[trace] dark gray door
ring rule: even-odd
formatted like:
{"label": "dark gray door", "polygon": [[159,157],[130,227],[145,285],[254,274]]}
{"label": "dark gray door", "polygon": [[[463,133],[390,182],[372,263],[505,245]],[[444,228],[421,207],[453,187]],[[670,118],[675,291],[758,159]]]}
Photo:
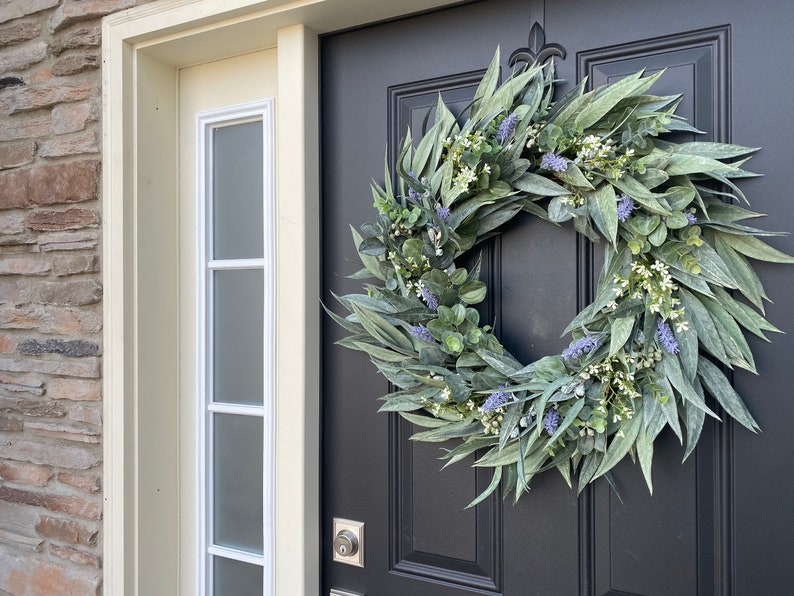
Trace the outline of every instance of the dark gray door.
{"label": "dark gray door", "polygon": [[[654,496],[649,498],[638,468],[625,461],[615,473],[625,503],[620,503],[604,481],[578,497],[552,473],[534,479],[532,491],[515,506],[494,497],[472,510],[463,509],[490,478],[461,464],[440,472],[439,446],[409,443],[410,424],[377,412],[377,398],[389,389],[362,355],[333,346],[341,331],[325,320],[323,364],[323,595],[338,587],[370,596],[449,596],[469,593],[519,595],[628,594],[655,595],[733,594],[790,594],[794,585],[794,489],[792,457],[794,314],[789,304],[794,268],[757,266],[774,304],[766,309],[771,322],[788,331],[769,344],[752,341],[760,376],[736,373],[735,384],[764,430],[757,436],[731,424],[707,426],[695,455],[681,465],[683,451],[672,433],[660,437],[654,461]],[[548,41],[565,46],[568,56],[556,64],[565,89],[586,75],[597,86],[641,69],[669,69],[653,92],[686,94],[680,112],[707,134],[702,138],[762,147],[751,168],[767,175],[742,184],[755,209],[771,215],[766,227],[794,231],[794,212],[790,205],[793,103],[791,99],[794,14],[789,1],[668,0],[654,3],[625,0],[558,0],[554,2],[490,0],[326,37],[322,44],[323,255],[324,295],[358,292],[362,283],[344,278],[358,268],[348,228],[374,218],[368,183],[382,173],[385,147],[392,153],[408,125],[417,130],[439,91],[450,105],[463,109],[498,44],[504,58],[526,44],[531,24],[543,23]],[[513,224],[484,251],[489,294],[488,313],[508,349],[525,363],[568,345],[558,334],[590,299],[598,252],[571,232],[528,217]],[[331,519],[335,516],[366,522],[365,568],[356,568],[331,562]],[[791,254],[794,244],[784,237],[771,243]]]}

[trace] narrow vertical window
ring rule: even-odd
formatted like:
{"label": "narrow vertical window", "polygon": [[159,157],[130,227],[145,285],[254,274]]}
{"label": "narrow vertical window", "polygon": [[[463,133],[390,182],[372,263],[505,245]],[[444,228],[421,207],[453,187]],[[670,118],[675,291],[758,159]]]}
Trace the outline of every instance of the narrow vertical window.
{"label": "narrow vertical window", "polygon": [[201,113],[197,115],[198,131],[199,268],[198,325],[199,414],[198,419],[199,579],[200,593],[210,596],[238,594],[271,596],[273,581],[273,390],[274,345],[273,298],[273,131],[272,100]]}

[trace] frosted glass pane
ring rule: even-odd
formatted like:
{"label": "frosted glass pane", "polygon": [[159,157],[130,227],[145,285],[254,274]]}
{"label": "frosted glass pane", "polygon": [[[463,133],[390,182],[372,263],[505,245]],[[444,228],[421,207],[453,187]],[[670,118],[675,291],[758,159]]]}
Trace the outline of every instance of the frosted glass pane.
{"label": "frosted glass pane", "polygon": [[263,258],[264,237],[263,226],[263,127],[260,121],[215,128],[213,135],[213,255],[213,259]]}
{"label": "frosted glass pane", "polygon": [[214,544],[261,554],[263,550],[263,421],[261,417],[214,413],[214,455],[213,460],[214,472],[213,495],[214,521]]}
{"label": "frosted glass pane", "polygon": [[214,596],[263,596],[263,568],[259,566],[214,556]]}
{"label": "frosted glass pane", "polygon": [[213,348],[213,401],[241,404],[262,404],[264,387],[263,376],[264,341],[263,336],[264,314],[264,275],[262,270],[222,270],[213,272],[214,287],[213,322],[214,335]]}

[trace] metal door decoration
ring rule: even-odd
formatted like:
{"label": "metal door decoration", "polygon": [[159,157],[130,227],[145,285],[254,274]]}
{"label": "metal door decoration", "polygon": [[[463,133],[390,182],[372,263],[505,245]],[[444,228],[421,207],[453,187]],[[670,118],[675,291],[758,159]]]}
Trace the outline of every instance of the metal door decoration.
{"label": "metal door decoration", "polygon": [[[724,199],[747,200],[733,180],[753,175],[741,167],[756,149],[737,145],[665,140],[664,133],[699,132],[674,113],[682,97],[646,94],[663,72],[647,76],[640,72],[586,93],[585,80],[556,102],[553,56],[564,56],[562,47],[548,44],[538,23],[530,34],[530,48],[513,53],[510,63],[526,63],[499,86],[499,51],[479,84],[466,121],[460,123],[440,99],[433,124],[415,146],[409,134],[396,161],[397,180],[393,183],[387,167],[384,185],[372,184],[377,218],[352,234],[364,268],[355,277],[372,280],[362,293],[337,298],[350,313],[344,318],[328,312],[350,335],[337,343],[365,353],[395,389],[384,397],[381,411],[397,413],[424,430],[411,438],[430,443],[460,438],[461,443],[443,456],[452,464],[478,452],[475,465],[494,469],[491,482],[470,505],[480,503],[500,485],[518,501],[535,475],[556,468],[570,485],[576,479],[579,491],[614,468],[630,451],[638,460],[650,492],[654,440],[668,424],[685,446],[685,459],[695,450],[706,416],[719,417],[704,400],[707,393],[735,420],[753,432],[759,427],[720,367],[755,370],[754,358],[741,328],[760,336],[777,329],[762,316],[764,291],[747,258],[788,264],[794,260],[757,238],[771,233],[739,223],[757,215]],[[604,265],[593,301],[564,330],[574,338],[562,354],[546,356],[524,366],[505,349],[475,307],[487,297],[476,252],[479,245],[522,212],[559,224],[570,220],[578,233],[605,246]],[[740,292],[755,310],[730,294]]]}

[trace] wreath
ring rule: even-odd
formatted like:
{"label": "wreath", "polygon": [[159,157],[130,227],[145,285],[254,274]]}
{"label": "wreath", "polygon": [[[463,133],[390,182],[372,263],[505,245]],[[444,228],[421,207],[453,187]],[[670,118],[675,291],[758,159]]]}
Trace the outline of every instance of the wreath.
{"label": "wreath", "polygon": [[[384,186],[372,182],[376,220],[351,231],[364,268],[351,277],[372,280],[361,293],[335,297],[350,314],[344,317],[328,312],[350,334],[337,343],[365,353],[396,390],[384,396],[381,411],[396,412],[424,430],[411,438],[429,442],[461,441],[442,455],[452,464],[476,452],[474,465],[495,468],[491,484],[470,505],[480,502],[502,483],[504,496],[514,491],[516,502],[536,474],[555,468],[578,491],[604,474],[615,488],[609,471],[628,454],[639,463],[650,492],[654,439],[669,425],[684,446],[684,460],[693,452],[707,416],[719,419],[706,395],[711,395],[723,411],[752,432],[760,428],[725,375],[734,366],[755,372],[753,356],[742,329],[765,339],[764,332],[778,330],[763,317],[764,288],[748,259],[786,263],[794,260],[757,238],[773,234],[739,222],[761,216],[735,204],[746,199],[734,180],[754,175],[741,168],[756,148],[710,142],[671,142],[661,133],[700,133],[675,112],[681,98],[646,94],[662,73],[646,76],[641,72],[587,93],[584,81],[556,102],[553,64],[525,66],[500,85],[498,50],[470,103],[468,120],[460,124],[439,97],[433,124],[415,147],[409,131],[396,162],[397,186],[393,185],[387,161]],[[593,302],[578,314],[563,332],[573,334],[569,348],[525,366],[510,355],[474,307],[487,297],[475,248],[523,211],[558,225],[571,219],[575,230],[595,242],[604,240],[606,257]]]}

